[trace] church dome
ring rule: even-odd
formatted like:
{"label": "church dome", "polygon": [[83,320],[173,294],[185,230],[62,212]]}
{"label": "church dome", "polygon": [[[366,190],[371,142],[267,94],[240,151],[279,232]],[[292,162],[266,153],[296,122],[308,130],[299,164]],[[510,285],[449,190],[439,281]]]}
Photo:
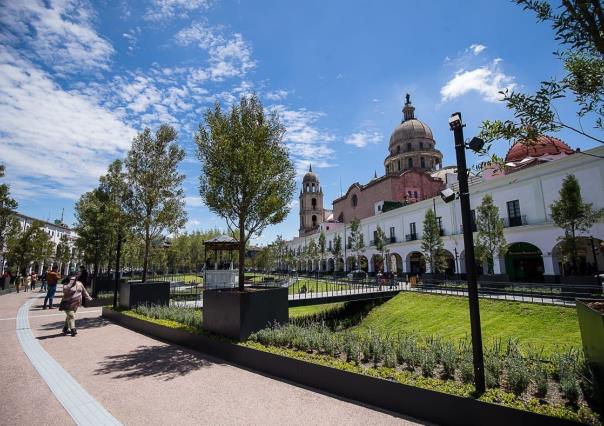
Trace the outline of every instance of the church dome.
{"label": "church dome", "polygon": [[547,155],[570,155],[574,153],[574,150],[561,140],[550,136],[542,135],[529,143],[522,141],[518,141],[512,145],[505,158],[505,162],[517,162],[527,158],[541,157]]}
{"label": "church dome", "polygon": [[304,183],[309,182],[314,182],[318,183],[319,181],[317,175],[312,171],[312,167],[310,164],[309,171],[304,175],[303,180]]}
{"label": "church dome", "polygon": [[390,138],[390,148],[407,141],[426,139],[433,143],[433,137],[431,129],[423,122],[414,118],[402,122],[402,123],[395,128]]}

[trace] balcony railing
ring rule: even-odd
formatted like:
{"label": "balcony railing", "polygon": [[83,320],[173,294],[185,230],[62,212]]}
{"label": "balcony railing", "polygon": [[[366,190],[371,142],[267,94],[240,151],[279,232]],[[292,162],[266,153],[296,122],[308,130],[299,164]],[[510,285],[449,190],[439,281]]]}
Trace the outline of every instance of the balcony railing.
{"label": "balcony railing", "polygon": [[504,219],[504,226],[507,227],[514,227],[521,226],[529,224],[528,223],[526,219],[526,215],[522,215],[518,216],[510,217]]}
{"label": "balcony railing", "polygon": [[406,234],[405,239],[406,237],[406,241],[412,241],[417,240],[417,233],[413,233],[409,234]]}

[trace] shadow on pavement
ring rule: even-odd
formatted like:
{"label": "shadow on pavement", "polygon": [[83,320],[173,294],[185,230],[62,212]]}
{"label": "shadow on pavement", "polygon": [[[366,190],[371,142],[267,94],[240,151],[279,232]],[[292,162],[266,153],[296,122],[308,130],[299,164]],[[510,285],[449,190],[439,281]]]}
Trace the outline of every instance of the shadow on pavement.
{"label": "shadow on pavement", "polygon": [[[101,317],[76,318],[76,329],[81,330],[96,328],[113,324],[111,322]],[[36,329],[45,331],[52,330],[61,330],[64,324],[64,319],[59,321],[54,322],[40,325]]]}
{"label": "shadow on pavement", "polygon": [[101,367],[94,371],[96,375],[118,373],[112,378],[117,379],[132,379],[151,376],[160,378],[164,380],[171,380],[220,361],[212,359],[211,361],[199,354],[194,353],[177,346],[170,345],[166,346],[140,346],[129,353],[110,356],[100,363]]}

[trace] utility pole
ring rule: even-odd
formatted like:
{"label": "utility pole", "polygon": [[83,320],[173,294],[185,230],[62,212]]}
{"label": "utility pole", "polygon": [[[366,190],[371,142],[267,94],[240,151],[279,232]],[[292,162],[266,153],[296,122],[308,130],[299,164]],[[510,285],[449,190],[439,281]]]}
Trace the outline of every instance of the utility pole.
{"label": "utility pole", "polygon": [[475,387],[478,394],[484,393],[485,389],[485,380],[483,350],[482,341],[480,319],[479,303],[477,287],[475,257],[474,251],[473,234],[471,224],[471,214],[468,184],[468,177],[465,153],[465,145],[463,133],[463,124],[461,118],[461,113],[455,112],[449,119],[450,128],[454,132],[455,148],[457,163],[458,178],[464,241],[465,258],[468,286],[468,290],[474,369]]}

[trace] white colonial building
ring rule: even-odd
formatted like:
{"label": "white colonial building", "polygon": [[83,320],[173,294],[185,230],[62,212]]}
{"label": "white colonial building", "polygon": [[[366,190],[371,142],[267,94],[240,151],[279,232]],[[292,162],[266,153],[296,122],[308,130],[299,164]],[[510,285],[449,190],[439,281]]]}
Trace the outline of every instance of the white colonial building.
{"label": "white colonial building", "polygon": [[[499,171],[488,168],[470,181],[471,207],[475,210],[487,193],[491,195],[505,223],[505,235],[508,245],[508,254],[494,262],[494,272],[514,281],[539,281],[554,282],[563,273],[558,240],[564,232],[552,223],[550,205],[558,199],[562,180],[572,173],[580,183],[583,199],[597,208],[604,208],[604,146],[580,153],[574,151],[560,140],[543,136],[530,149],[521,144],[514,144],[506,157],[505,170]],[[465,272],[463,242],[459,199],[446,204],[439,196],[409,204],[384,212],[377,210],[374,215],[361,220],[365,246],[359,267],[373,273],[378,270],[414,274],[430,272],[420,248],[423,230],[423,220],[428,209],[435,209],[439,221],[448,260],[448,272]],[[299,270],[339,271],[353,269],[355,256],[347,242],[350,235],[350,224],[331,225],[322,223],[319,227],[326,237],[326,253],[323,260],[310,260],[299,255],[313,238],[318,245],[319,232],[296,238],[288,242],[288,247],[294,255],[295,262],[289,267]],[[604,270],[604,221],[595,224],[581,240],[580,249],[582,268],[587,271]],[[378,226],[385,232],[388,240],[384,262],[373,244]],[[342,243],[342,254],[337,260],[330,251],[335,235],[340,235]],[[452,168],[448,168],[448,174],[442,185],[456,190],[456,175],[450,176]]]}
{"label": "white colonial building", "polygon": [[[59,220],[52,222],[37,219],[17,212],[16,216],[21,230],[28,228],[35,221],[41,222],[43,230],[48,234],[53,246],[53,256],[45,261],[33,262],[29,267],[28,272],[35,271],[40,274],[47,268],[54,264],[59,268],[61,273],[66,274],[77,267],[77,254],[75,246],[75,242],[77,238],[77,234],[70,228]],[[57,251],[57,247],[61,242],[61,238],[66,238],[71,252],[70,261],[65,263],[61,263],[54,258]],[[0,256],[0,273],[3,273],[7,261]]]}

